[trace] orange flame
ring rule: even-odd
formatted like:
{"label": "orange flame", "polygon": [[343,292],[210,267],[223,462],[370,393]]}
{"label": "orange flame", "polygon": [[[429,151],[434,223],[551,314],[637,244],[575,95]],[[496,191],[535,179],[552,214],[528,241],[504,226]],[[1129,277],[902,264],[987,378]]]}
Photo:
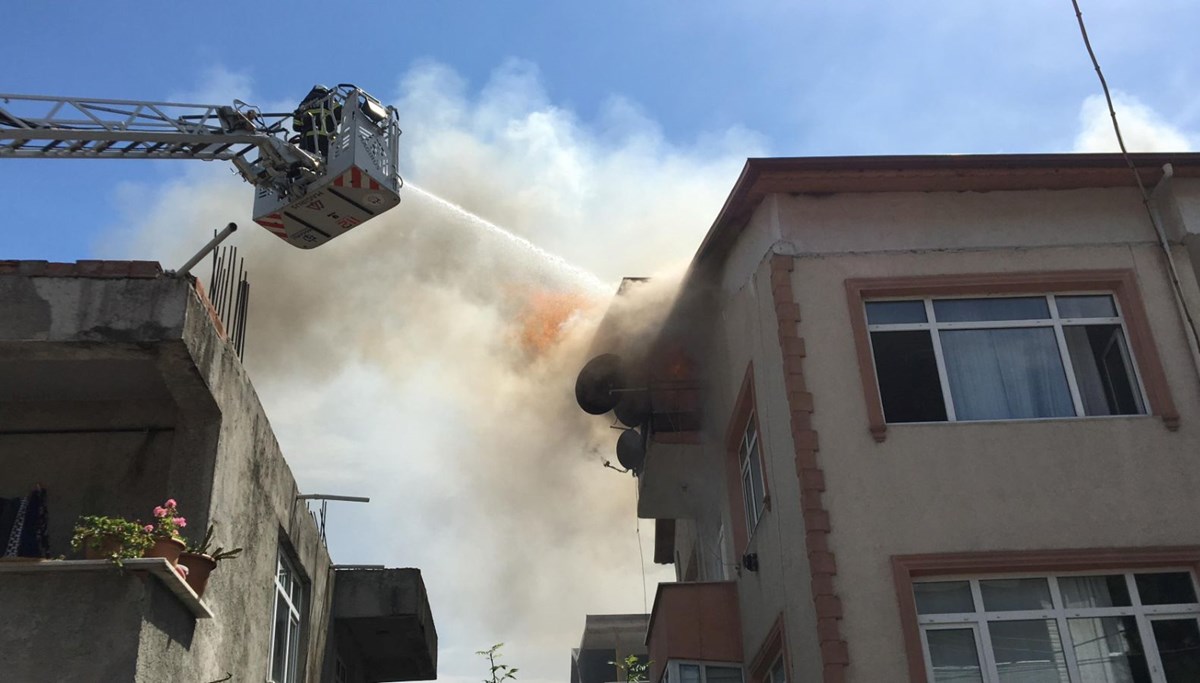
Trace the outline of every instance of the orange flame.
{"label": "orange flame", "polygon": [[597,301],[577,292],[538,291],[531,294],[525,306],[518,317],[520,345],[528,353],[535,356],[542,355],[560,341],[564,333],[566,324],[574,314],[589,309],[595,305]]}

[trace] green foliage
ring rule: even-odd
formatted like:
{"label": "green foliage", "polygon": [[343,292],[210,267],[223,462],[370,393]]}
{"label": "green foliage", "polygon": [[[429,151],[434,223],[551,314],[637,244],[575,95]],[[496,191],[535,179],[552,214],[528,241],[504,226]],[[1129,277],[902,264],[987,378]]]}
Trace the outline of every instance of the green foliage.
{"label": "green foliage", "polygon": [[140,522],[126,520],[122,518],[101,516],[81,516],[77,521],[71,542],[72,548],[78,550],[86,548],[101,550],[110,539],[120,545],[119,549],[110,553],[109,558],[120,566],[122,559],[141,557],[154,541],[152,536]]}
{"label": "green foliage", "polygon": [[202,540],[198,543],[188,543],[187,551],[196,554],[209,556],[216,562],[220,562],[224,560],[236,558],[243,550],[243,548],[236,548],[228,551],[221,546],[211,549],[212,539],[215,528],[215,524],[210,524]]}
{"label": "green foliage", "polygon": [[519,669],[504,664],[500,664],[497,660],[503,655],[499,652],[504,643],[497,643],[487,650],[477,651],[476,654],[485,657],[489,660],[490,672],[489,671],[490,678],[483,679],[483,683],[502,683],[503,681],[515,679],[515,675]]}
{"label": "green foliage", "polygon": [[617,667],[625,676],[627,683],[645,683],[652,661],[641,661],[637,655],[631,654],[624,658],[621,662],[609,662]]}

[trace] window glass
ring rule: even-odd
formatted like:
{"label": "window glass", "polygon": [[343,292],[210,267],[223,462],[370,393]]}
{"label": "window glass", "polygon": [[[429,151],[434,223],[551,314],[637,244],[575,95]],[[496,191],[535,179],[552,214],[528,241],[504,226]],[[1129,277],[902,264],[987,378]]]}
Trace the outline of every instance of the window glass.
{"label": "window glass", "polygon": [[958,299],[934,300],[933,304],[936,318],[939,322],[1042,320],[1051,318],[1046,297]]}
{"label": "window glass", "polygon": [[[914,584],[919,623],[927,652],[931,681],[979,681],[994,683],[1200,683],[1200,607],[1190,572],[1154,572],[1087,576],[1029,577],[991,577]],[[979,611],[964,610],[977,593]],[[1129,586],[1137,586],[1137,595],[1132,595]]]}
{"label": "window glass", "polygon": [[926,310],[924,301],[890,301],[866,302],[866,308],[867,320],[869,324],[887,324],[920,323],[927,322]]}
{"label": "window glass", "polygon": [[1056,620],[999,621],[987,624],[1000,683],[1070,683]]}
{"label": "window glass", "polygon": [[1081,676],[1081,683],[1150,683],[1151,679],[1136,622],[1135,617],[1102,617],[1092,618],[1069,619],[1068,623],[1076,660]]}
{"label": "window glass", "polygon": [[1185,604],[1197,602],[1195,591],[1189,574],[1185,572],[1176,572],[1172,573],[1136,574],[1135,581],[1142,604],[1147,605]]}
{"label": "window glass", "polygon": [[301,634],[301,611],[303,596],[303,586],[296,572],[282,551],[278,556],[275,582],[275,603],[270,652],[270,670],[272,683],[297,683],[299,674],[299,649]]}
{"label": "window glass", "polygon": [[1098,608],[1131,606],[1131,602],[1124,575],[1060,577],[1058,583],[1065,608]]}
{"label": "window glass", "polygon": [[1056,296],[1055,299],[1058,312],[1060,318],[1104,318],[1117,317],[1117,312],[1112,297],[1108,295],[1088,295],[1084,296]]}
{"label": "window glass", "polygon": [[952,581],[950,582],[926,582],[914,584],[914,592],[918,614],[926,614],[966,613],[975,611],[969,581]]}
{"label": "window glass", "polygon": [[783,658],[779,656],[776,660],[769,673],[769,679],[770,683],[787,683],[786,672]]}
{"label": "window glass", "polygon": [[980,580],[980,586],[985,611],[1004,611],[1048,609],[1053,607],[1047,580],[1043,578],[1022,578],[1020,579],[1002,579]]}
{"label": "window glass", "polygon": [[681,683],[700,683],[700,671],[699,666],[687,664],[679,664],[679,673]]}
{"label": "window glass", "polygon": [[761,516],[765,506],[765,492],[761,456],[761,448],[759,444],[755,414],[751,412],[741,441],[739,458],[741,470],[742,490],[748,534],[752,534]]}
{"label": "window glass", "polygon": [[1077,385],[1087,415],[1120,415],[1141,414],[1145,412],[1121,326],[1120,325],[1092,325],[1064,326],[1063,331],[1071,359]]}
{"label": "window glass", "polygon": [[1195,683],[1200,680],[1200,632],[1196,618],[1157,620],[1151,622],[1155,641],[1163,664],[1163,670],[1167,683]]}
{"label": "window glass", "polygon": [[996,329],[948,330],[940,333],[947,376],[957,419],[972,420],[1058,417],[1076,415],[1054,332],[1052,328],[1003,328]]}
{"label": "window glass", "polygon": [[946,421],[947,416],[937,364],[930,332],[926,330],[871,332],[871,342],[880,393],[886,422],[893,423]]}
{"label": "window glass", "polygon": [[979,663],[974,631],[970,629],[937,629],[925,631],[934,683],[983,683],[983,678]]}
{"label": "window glass", "polygon": [[753,495],[753,486],[751,482],[751,472],[748,467],[743,470],[742,477],[742,489],[748,535],[753,532],[757,522],[756,512],[757,508]]}
{"label": "window glass", "polygon": [[287,670],[287,657],[290,614],[286,600],[282,595],[277,594],[274,615],[271,672],[271,680],[277,683],[285,683]]}
{"label": "window glass", "polygon": [[713,666],[705,666],[705,673],[706,683],[742,683],[742,673],[740,667]]}

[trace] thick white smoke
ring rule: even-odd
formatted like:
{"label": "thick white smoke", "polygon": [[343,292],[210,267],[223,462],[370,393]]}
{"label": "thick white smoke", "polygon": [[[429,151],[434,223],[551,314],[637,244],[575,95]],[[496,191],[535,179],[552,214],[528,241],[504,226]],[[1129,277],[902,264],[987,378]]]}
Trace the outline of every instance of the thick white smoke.
{"label": "thick white smoke", "polygon": [[527,681],[563,680],[586,613],[643,611],[642,566],[647,568],[647,598],[671,570],[650,564],[653,523],[642,524],[644,561],[636,537],[633,480],[601,466],[613,454],[616,432],[578,410],[571,392],[592,331],[622,275],[669,275],[686,265],[748,156],[760,151],[755,136],[733,129],[686,146],[672,144],[634,105],[614,97],[597,120],[587,122],[547,101],[534,67],[516,61],[499,68],[479,93],[472,93],[452,70],[437,64],[422,64],[405,74],[395,98],[405,132],[402,170],[408,181],[524,237],[600,278],[579,277],[418,192],[406,191],[401,207],[312,252],[294,250],[249,222],[251,190],[218,167],[191,168],[164,186],[121,188],[129,218],[112,243],[135,244],[119,256],[161,259],[172,268],[230,219],[244,225],[234,240],[248,260],[252,289],[246,364],[303,490],[371,496],[372,504],[331,506],[330,543],[335,562],[418,566],[424,573],[440,638],[441,679],[478,681],[485,669],[473,652],[505,640],[507,657]]}

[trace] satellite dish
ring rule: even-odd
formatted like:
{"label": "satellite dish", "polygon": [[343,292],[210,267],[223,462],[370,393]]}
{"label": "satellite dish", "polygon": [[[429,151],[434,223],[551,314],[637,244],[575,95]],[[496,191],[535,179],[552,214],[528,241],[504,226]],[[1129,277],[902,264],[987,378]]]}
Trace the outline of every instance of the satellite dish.
{"label": "satellite dish", "polygon": [[615,390],[623,388],[624,382],[620,358],[614,354],[602,354],[589,361],[580,372],[577,379],[575,390],[576,399],[581,408],[589,414],[600,415],[613,410],[621,399],[621,393]]}
{"label": "satellite dish", "polygon": [[629,391],[617,393],[620,399],[614,410],[615,415],[620,422],[629,427],[640,427],[650,419],[651,409],[648,391]]}
{"label": "satellite dish", "polygon": [[635,429],[624,430],[618,440],[616,449],[618,461],[624,467],[635,472],[641,471],[645,458],[645,448],[642,434]]}

